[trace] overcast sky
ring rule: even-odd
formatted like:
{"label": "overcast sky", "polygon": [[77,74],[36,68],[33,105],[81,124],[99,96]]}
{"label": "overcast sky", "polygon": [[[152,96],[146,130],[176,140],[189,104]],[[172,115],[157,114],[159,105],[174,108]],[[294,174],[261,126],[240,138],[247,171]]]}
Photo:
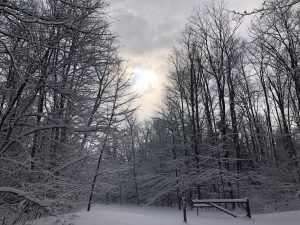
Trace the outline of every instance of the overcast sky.
{"label": "overcast sky", "polygon": [[[130,68],[142,68],[146,70],[153,71],[157,78],[155,83],[143,96],[141,100],[141,107],[139,114],[140,119],[147,119],[156,107],[160,104],[163,90],[163,84],[167,82],[166,77],[168,70],[168,57],[171,53],[172,47],[175,46],[178,39],[183,30],[188,18],[192,13],[194,9],[203,7],[207,1],[203,0],[109,0],[110,6],[110,13],[113,18],[112,30],[120,36],[120,51],[123,58],[128,59]],[[243,12],[245,10],[249,11],[259,7],[261,0],[226,0],[227,8],[234,10]]]}

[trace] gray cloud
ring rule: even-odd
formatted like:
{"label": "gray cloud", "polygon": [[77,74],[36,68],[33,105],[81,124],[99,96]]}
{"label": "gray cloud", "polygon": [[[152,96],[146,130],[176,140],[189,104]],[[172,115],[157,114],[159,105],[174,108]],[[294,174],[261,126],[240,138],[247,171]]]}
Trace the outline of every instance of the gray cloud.
{"label": "gray cloud", "polygon": [[164,48],[169,48],[174,45],[183,28],[187,18],[192,10],[193,6],[199,4],[199,0],[193,0],[189,1],[181,0],[123,0],[111,0],[111,4],[113,16],[117,19],[113,26],[113,30],[119,34],[123,43],[123,51],[132,54],[146,54],[150,51],[158,50]]}
{"label": "gray cloud", "polygon": [[177,35],[179,31],[167,23],[156,24],[155,27],[149,20],[134,15],[128,14],[118,15],[120,22],[117,22],[114,27],[114,31],[120,35],[121,39],[125,45],[123,46],[125,51],[131,54],[145,54],[152,50],[157,49],[169,47],[172,36]]}
{"label": "gray cloud", "polygon": [[[169,49],[174,45],[185,25],[188,18],[194,9],[204,7],[205,3],[211,1],[199,0],[110,0],[112,15],[116,20],[113,24],[113,30],[120,35],[121,41],[123,46],[122,51],[132,54],[143,55],[147,54],[150,51],[155,51],[164,48]],[[244,11],[245,9],[250,10],[258,6],[261,0],[253,0],[249,1],[241,0],[228,0],[227,3],[228,7],[235,10]]]}

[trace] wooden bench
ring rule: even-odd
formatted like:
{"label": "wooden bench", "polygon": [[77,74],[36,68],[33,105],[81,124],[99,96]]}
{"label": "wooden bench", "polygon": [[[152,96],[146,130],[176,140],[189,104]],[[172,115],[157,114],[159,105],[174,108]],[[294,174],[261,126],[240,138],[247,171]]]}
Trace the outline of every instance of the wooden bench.
{"label": "wooden bench", "polygon": [[197,208],[197,216],[198,214],[198,208],[209,207],[213,207],[218,209],[234,217],[237,217],[237,215],[223,207],[218,204],[223,204],[230,203],[239,204],[246,210],[247,216],[247,217],[251,218],[250,204],[248,198],[243,198],[245,199],[201,199],[203,200],[196,199],[191,202],[193,203],[192,206],[193,208]]}

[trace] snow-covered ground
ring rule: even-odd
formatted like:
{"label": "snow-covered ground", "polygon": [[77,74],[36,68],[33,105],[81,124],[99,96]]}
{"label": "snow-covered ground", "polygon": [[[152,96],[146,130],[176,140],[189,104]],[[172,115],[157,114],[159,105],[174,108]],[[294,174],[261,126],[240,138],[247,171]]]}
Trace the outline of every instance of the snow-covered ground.
{"label": "snow-covered ground", "polygon": [[[80,211],[80,212],[62,216],[58,218],[52,218],[42,219],[29,223],[31,225],[184,225],[183,220],[182,212],[175,209],[165,208],[138,207],[128,206],[117,206],[95,205],[91,212]],[[187,217],[188,221],[187,225],[300,225],[300,211],[296,211],[277,213],[254,215],[252,219],[249,219],[241,215],[240,217],[234,218],[221,212],[214,212],[200,211],[199,216],[196,215],[196,210],[192,211],[188,211]]]}

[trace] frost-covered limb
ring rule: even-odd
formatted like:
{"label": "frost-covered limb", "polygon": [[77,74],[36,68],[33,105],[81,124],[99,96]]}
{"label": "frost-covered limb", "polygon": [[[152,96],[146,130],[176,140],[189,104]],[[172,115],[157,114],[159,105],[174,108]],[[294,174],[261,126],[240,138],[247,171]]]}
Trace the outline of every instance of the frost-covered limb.
{"label": "frost-covered limb", "polygon": [[54,169],[53,173],[56,173],[60,171],[65,169],[70,166],[86,159],[91,156],[83,156],[83,157],[76,159],[63,165],[59,166],[59,167]]}
{"label": "frost-covered limb", "polygon": [[287,9],[294,6],[299,4],[300,2],[299,0],[278,1],[279,0],[267,0],[263,2],[262,7],[253,10],[249,12],[246,10],[243,12],[230,11],[236,14],[243,16],[246,16],[258,14],[263,13],[261,14],[266,14],[270,13],[275,10],[286,9]]}
{"label": "frost-covered limb", "polygon": [[[9,2],[0,2],[0,10],[9,15],[10,15],[19,20],[26,23],[39,23],[47,25],[60,25],[64,24],[69,21],[71,20],[67,19],[69,20],[60,21],[57,21],[54,19],[43,17],[39,16],[38,14],[34,14],[32,13],[28,10],[24,9],[12,1],[7,1]],[[27,17],[22,16],[22,12],[24,16],[25,14],[26,16]]]}
{"label": "frost-covered limb", "polygon": [[37,198],[33,197],[31,193],[28,193],[22,190],[10,187],[0,187],[0,192],[9,193],[15,194],[25,199],[42,207],[45,208],[49,207],[53,205],[53,201],[48,199],[49,200],[41,200]]}

